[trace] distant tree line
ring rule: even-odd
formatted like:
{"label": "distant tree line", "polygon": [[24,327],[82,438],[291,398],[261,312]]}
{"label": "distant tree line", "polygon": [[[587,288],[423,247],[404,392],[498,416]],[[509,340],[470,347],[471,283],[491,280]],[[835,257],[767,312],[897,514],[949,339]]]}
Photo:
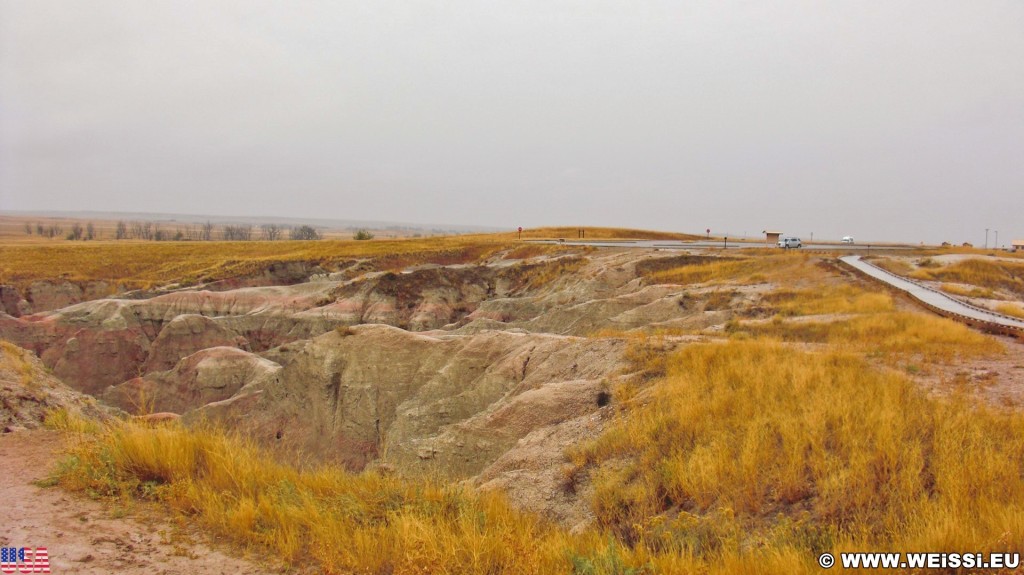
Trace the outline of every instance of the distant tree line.
{"label": "distant tree line", "polygon": [[[250,224],[224,225],[219,228],[209,222],[201,224],[177,225],[172,228],[162,227],[161,223],[148,221],[133,221],[127,222],[122,220],[115,223],[114,240],[187,241],[251,241],[255,240],[272,241],[288,239],[295,240],[318,240],[323,238],[321,232],[312,226],[306,225],[292,227],[275,224],[264,224],[257,226]],[[92,222],[87,222],[84,227],[78,222],[72,223],[69,232],[65,235],[63,226],[55,224],[47,226],[39,223],[32,224],[26,221],[24,228],[27,235],[35,234],[41,237],[53,238],[62,236],[69,240],[92,240],[98,237],[96,228]]]}

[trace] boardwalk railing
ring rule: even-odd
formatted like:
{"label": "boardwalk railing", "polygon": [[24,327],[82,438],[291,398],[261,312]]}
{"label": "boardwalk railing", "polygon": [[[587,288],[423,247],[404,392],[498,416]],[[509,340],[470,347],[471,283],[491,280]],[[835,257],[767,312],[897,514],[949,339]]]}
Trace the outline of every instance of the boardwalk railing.
{"label": "boardwalk railing", "polygon": [[1024,340],[1024,323],[1021,319],[999,313],[964,302],[918,281],[894,274],[869,262],[863,260],[858,257],[852,259],[861,265],[870,267],[881,275],[891,277],[910,284],[938,295],[952,303],[954,307],[962,308],[965,313],[960,313],[956,311],[937,306],[918,297],[895,282],[890,282],[881,277],[868,273],[846,258],[838,258],[841,262],[862,276],[892,288],[898,289],[912,297],[915,302],[940,315],[971,326],[986,332],[1012,336]]}

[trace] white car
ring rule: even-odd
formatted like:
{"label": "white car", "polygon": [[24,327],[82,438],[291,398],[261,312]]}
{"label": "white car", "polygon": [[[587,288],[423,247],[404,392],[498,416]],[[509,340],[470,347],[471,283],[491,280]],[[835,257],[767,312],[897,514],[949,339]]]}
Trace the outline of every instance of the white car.
{"label": "white car", "polygon": [[778,242],[778,247],[787,249],[792,248],[802,248],[802,243],[799,237],[781,237]]}
{"label": "white car", "polygon": [[844,236],[841,241],[842,243],[847,244],[853,244],[855,239],[851,236]]}

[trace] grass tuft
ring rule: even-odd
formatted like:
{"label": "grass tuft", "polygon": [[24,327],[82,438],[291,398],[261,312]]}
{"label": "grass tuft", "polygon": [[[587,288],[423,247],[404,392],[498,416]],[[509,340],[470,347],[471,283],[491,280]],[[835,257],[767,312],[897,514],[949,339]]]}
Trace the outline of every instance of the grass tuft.
{"label": "grass tuft", "polygon": [[0,363],[6,363],[12,367],[17,374],[19,383],[27,389],[35,389],[39,387],[34,375],[33,367],[27,357],[30,352],[4,340],[0,340]]}
{"label": "grass tuft", "polygon": [[1003,303],[995,306],[995,311],[1010,316],[1020,318],[1024,318],[1024,308],[1020,304],[1010,303]]}
{"label": "grass tuft", "polygon": [[1003,299],[990,289],[981,288],[974,286],[966,286],[959,284],[944,283],[940,287],[941,291],[954,295],[965,297],[992,299]]}

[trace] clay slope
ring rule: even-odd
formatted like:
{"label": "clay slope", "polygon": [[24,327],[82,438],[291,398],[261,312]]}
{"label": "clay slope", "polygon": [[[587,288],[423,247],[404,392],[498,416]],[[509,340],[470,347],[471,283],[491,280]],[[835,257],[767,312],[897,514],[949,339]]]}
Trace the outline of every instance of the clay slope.
{"label": "clay slope", "polygon": [[275,380],[281,369],[279,365],[242,350],[230,347],[209,347],[186,357],[170,370],[151,373],[108,388],[98,396],[105,402],[132,413],[174,413],[181,414],[208,404],[229,399],[245,386],[260,386]]}
{"label": "clay slope", "polygon": [[0,312],[16,317],[28,314],[59,309],[76,303],[108,297],[116,291],[116,286],[104,281],[73,282],[65,280],[56,281],[35,281],[22,291],[11,285],[0,285]]}
{"label": "clay slope", "polygon": [[336,460],[358,471],[379,458],[379,464],[412,473],[427,473],[459,478],[474,475],[532,430],[598,410],[598,398],[606,378],[620,369],[623,343],[617,340],[592,340],[537,334],[490,332],[470,336],[424,335],[379,324],[332,332],[267,352],[264,357],[280,367],[280,373],[248,384],[228,400],[210,404],[187,415],[188,420],[210,419],[247,430],[255,439],[287,453],[300,453],[317,460]]}
{"label": "clay slope", "polygon": [[297,312],[312,308],[326,301],[327,292],[335,286],[329,283],[307,283],[298,285],[240,289],[225,292],[183,291],[143,300],[104,299],[82,303],[56,311],[17,318],[0,314],[0,337],[36,352],[57,376],[79,390],[93,394],[149,371],[167,369],[183,357],[207,347],[222,345],[264,349],[289,341],[310,337],[335,327],[339,322],[320,317],[292,317]]}
{"label": "clay slope", "polygon": [[62,410],[70,415],[91,419],[105,419],[114,415],[115,411],[98,404],[95,399],[77,392],[46,372],[40,361],[31,353],[5,342],[0,342],[0,431],[8,432],[41,427],[49,414]]}

